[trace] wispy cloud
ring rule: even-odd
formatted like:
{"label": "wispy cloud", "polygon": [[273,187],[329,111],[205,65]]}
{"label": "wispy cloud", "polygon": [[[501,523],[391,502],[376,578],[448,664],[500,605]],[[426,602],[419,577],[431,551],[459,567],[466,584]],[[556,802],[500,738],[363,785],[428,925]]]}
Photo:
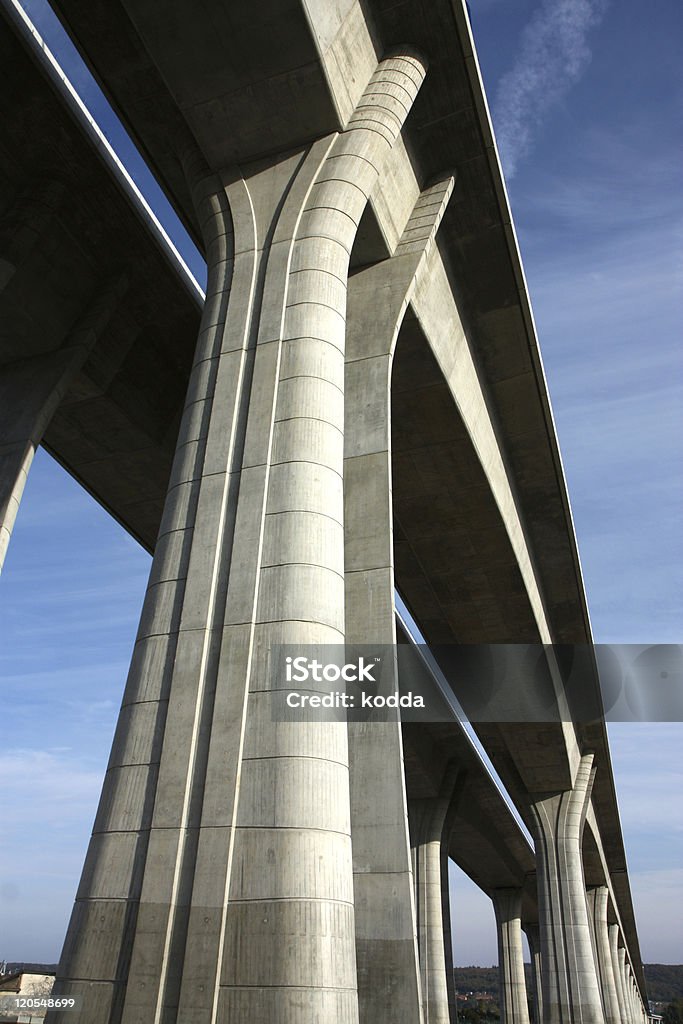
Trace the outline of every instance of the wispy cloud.
{"label": "wispy cloud", "polygon": [[591,54],[587,41],[590,30],[601,21],[607,6],[607,0],[544,0],[523,31],[518,56],[514,66],[500,79],[493,111],[493,116],[501,158],[508,178],[513,178],[519,162],[531,147],[534,133],[545,117],[563,98],[580,77],[590,61]]}

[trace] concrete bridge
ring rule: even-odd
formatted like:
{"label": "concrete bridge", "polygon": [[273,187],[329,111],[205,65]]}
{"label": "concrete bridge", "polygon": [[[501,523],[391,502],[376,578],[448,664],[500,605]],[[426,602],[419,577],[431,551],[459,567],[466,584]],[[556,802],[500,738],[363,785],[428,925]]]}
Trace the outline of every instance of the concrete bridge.
{"label": "concrete bridge", "polygon": [[604,725],[573,722],[559,671],[554,677],[552,722],[476,724],[479,737],[533,838],[532,849],[458,723],[275,722],[268,655],[279,645],[392,644],[407,637],[395,618],[397,588],[428,644],[515,643],[586,644],[591,637],[571,520],[530,308],[465,8],[460,1],[265,0],[260,5],[176,2],[163,12],[146,0],[63,0],[53,5],[208,261],[205,303],[9,0],[2,0],[3,137],[0,141],[0,528],[5,552],[34,449],[41,443],[155,556],[109,766],[60,967],[57,992],[81,996],[86,1024],[453,1022],[446,859],[451,855],[493,899],[498,928],[504,1020],[528,1021],[520,929],[527,932],[535,969],[534,1014],[548,1024],[637,1024],[646,1017],[645,989]]}

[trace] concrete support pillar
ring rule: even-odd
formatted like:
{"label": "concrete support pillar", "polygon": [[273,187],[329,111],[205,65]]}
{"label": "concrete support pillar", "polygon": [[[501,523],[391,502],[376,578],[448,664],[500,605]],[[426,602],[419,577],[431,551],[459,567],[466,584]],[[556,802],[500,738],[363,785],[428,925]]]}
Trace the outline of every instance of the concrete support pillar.
{"label": "concrete support pillar", "polygon": [[639,1007],[640,1001],[639,992],[631,969],[630,976],[630,981],[632,996],[633,1016],[634,1024],[638,1024],[639,1018]]}
{"label": "concrete support pillar", "polygon": [[456,1018],[452,1016],[452,1002],[449,991],[448,975],[452,973],[452,952],[450,948],[450,906],[448,886],[448,835],[450,831],[449,818],[454,806],[457,766],[451,765],[446,773],[438,797],[411,799],[409,807],[410,830],[417,916],[417,927],[424,1020],[425,1024],[452,1024]]}
{"label": "concrete support pillar", "polygon": [[634,976],[632,968],[628,966],[629,989],[631,994],[631,999],[632,1017],[634,1024],[638,1024],[640,1016],[640,997],[638,988]]}
{"label": "concrete support pillar", "polygon": [[611,957],[615,982],[615,989],[618,1001],[619,1015],[619,1020],[622,1024],[626,1024],[627,1018],[627,1013],[623,987],[622,972],[619,949],[619,927],[616,923],[609,926],[608,931]]}
{"label": "concrete support pillar", "polygon": [[635,999],[633,979],[630,967],[627,961],[625,965],[626,987],[628,1004],[631,1024],[636,1024]]}
{"label": "concrete support pillar", "polygon": [[[340,644],[345,639],[343,454],[345,314],[349,255],[364,206],[425,74],[420,59],[406,53],[382,61],[344,132],[318,141],[305,150],[214,176],[187,159],[210,265],[207,297],[170,484],[124,700],[94,832],[59,972],[58,990],[82,993],[89,1024],[227,1024],[231,1022],[309,1024],[314,1020],[356,1024],[358,1017],[347,727],[343,722],[298,723],[273,721],[271,690],[287,684],[271,674],[270,652],[282,645]],[[418,1022],[419,1001],[405,1007],[397,1000],[392,1018]]]}
{"label": "concrete support pillar", "polygon": [[[347,315],[345,454],[344,458],[346,639],[352,643],[391,645],[396,641],[395,625],[390,402],[391,363],[398,333],[410,297],[454,185],[450,177],[421,195],[393,257],[354,274],[349,283]],[[423,1018],[421,986],[400,716],[389,722],[349,722],[349,746],[360,1024],[390,1024],[398,1018],[411,1024]]]}
{"label": "concrete support pillar", "polygon": [[588,906],[594,940],[597,965],[605,1019],[606,1024],[620,1024],[620,1010],[614,973],[608,928],[607,912],[609,895],[609,891],[605,885],[588,890]]}
{"label": "concrete support pillar", "polygon": [[4,290],[20,266],[25,262],[56,214],[62,201],[65,190],[64,184],[56,179],[50,179],[45,181],[33,184],[19,194],[0,219],[0,293]]}
{"label": "concrete support pillar", "polygon": [[500,1007],[502,1024],[529,1024],[528,1004],[522,947],[521,918],[522,890],[505,888],[493,891],[493,899],[497,928],[500,986]]}
{"label": "concrete support pillar", "polygon": [[530,952],[533,993],[534,1024],[542,1024],[543,1020],[542,985],[542,977],[540,943],[540,930],[538,924],[525,924],[524,928],[527,938]]}
{"label": "concrete support pillar", "polygon": [[28,474],[35,453],[52,418],[76,373],[80,369],[126,290],[126,280],[121,278],[107,284],[93,299],[90,305],[76,324],[60,349],[9,363],[0,366],[0,567],[1,571]]}
{"label": "concrete support pillar", "polygon": [[626,948],[621,945],[618,949],[619,971],[619,977],[623,999],[623,1005],[624,1021],[628,1024],[632,1024],[632,1015],[628,985],[626,958]]}
{"label": "concrete support pillar", "polygon": [[565,792],[534,795],[531,804],[536,854],[544,1018],[546,1024],[574,1024],[578,1019],[584,1024],[605,1024],[590,933],[582,859],[581,840],[593,779],[593,754],[581,757],[572,789]]}

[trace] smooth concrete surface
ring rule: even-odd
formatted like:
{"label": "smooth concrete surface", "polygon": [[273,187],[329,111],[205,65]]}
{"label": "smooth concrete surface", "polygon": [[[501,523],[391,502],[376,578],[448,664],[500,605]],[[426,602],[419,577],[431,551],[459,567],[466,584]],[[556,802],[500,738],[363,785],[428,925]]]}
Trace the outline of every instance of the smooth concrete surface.
{"label": "smooth concrete surface", "polygon": [[587,890],[588,906],[593,939],[605,1020],[605,1024],[620,1024],[620,1009],[616,987],[608,927],[608,910],[609,890],[605,885]]}
{"label": "smooth concrete surface", "polygon": [[571,790],[534,799],[531,804],[536,852],[542,979],[543,1010],[547,1024],[573,1024],[577,1019],[586,1024],[605,1024],[590,932],[581,851],[581,840],[593,778],[593,755],[584,754]]}
{"label": "smooth concrete surface", "polygon": [[500,985],[499,998],[502,1024],[529,1024],[528,1001],[525,978],[521,931],[522,895],[521,890],[511,889],[500,889],[493,892],[493,902],[496,920]]}

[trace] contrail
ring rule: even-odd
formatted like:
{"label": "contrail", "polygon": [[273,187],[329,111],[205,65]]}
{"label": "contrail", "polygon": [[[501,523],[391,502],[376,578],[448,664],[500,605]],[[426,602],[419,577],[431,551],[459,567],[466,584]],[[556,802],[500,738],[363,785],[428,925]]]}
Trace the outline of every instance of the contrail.
{"label": "contrail", "polygon": [[590,61],[591,54],[587,41],[590,30],[601,22],[609,0],[544,0],[523,31],[520,49],[514,65],[500,80],[493,109],[495,130],[502,161],[508,180],[513,177],[519,162],[530,148],[535,131],[546,115],[567,93],[578,80]]}

